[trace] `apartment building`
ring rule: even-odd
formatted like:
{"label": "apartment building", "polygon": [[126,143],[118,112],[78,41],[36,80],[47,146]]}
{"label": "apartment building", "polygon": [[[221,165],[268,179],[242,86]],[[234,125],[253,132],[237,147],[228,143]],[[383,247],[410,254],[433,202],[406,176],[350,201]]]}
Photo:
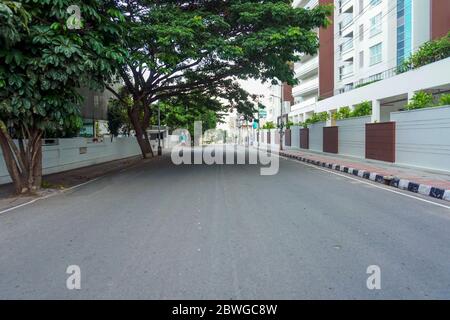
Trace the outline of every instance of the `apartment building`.
{"label": "apartment building", "polygon": [[336,4],[334,31],[335,35],[335,90],[334,94],[342,93],[364,84],[382,79],[384,73],[398,66],[425,42],[430,40],[431,14],[431,2],[427,0],[339,0]]}
{"label": "apartment building", "polygon": [[294,98],[292,94],[292,86],[285,84],[272,84],[267,87],[267,91],[261,103],[267,107],[266,113],[266,117],[263,119],[261,119],[261,126],[268,122],[272,122],[278,124],[281,117],[287,118],[290,113],[291,107],[294,102]]}
{"label": "apartment building", "polygon": [[[299,84],[293,88],[294,103],[291,107],[289,115],[292,122],[304,121],[314,112],[326,111],[335,112],[341,105],[335,103],[336,99],[332,97],[346,93],[365,85],[395,76],[397,72],[397,67],[423,44],[428,41],[445,35],[450,30],[450,0],[308,0],[297,0],[292,4],[298,7],[313,8],[319,4],[334,4],[334,13],[332,18],[333,24],[325,29],[320,29],[318,33],[320,46],[318,56],[311,57],[305,56],[300,63],[295,64],[295,75],[299,80]],[[356,98],[341,106],[348,105],[352,106],[352,102]],[[401,103],[390,109],[398,109]],[[339,101],[345,100],[341,97]]]}
{"label": "apartment building", "polygon": [[[313,113],[319,96],[319,56],[317,55],[312,56],[308,55],[304,55],[300,62],[295,63],[294,66],[295,77],[299,83],[292,88],[293,104],[290,109],[289,116],[289,120],[295,123],[301,122],[305,120],[305,118]],[[319,0],[297,0],[293,2],[293,6],[299,8],[311,9],[319,5]]]}
{"label": "apartment building", "polygon": [[[334,36],[334,86],[332,96],[318,102],[316,108],[316,112],[327,111],[332,113],[342,106],[352,106],[363,101],[372,101],[372,121],[389,121],[390,112],[401,110],[417,90],[426,90],[434,94],[439,94],[447,91],[450,83],[450,75],[432,66],[423,69],[423,74],[417,74],[421,70],[410,71],[410,81],[399,83],[395,80],[399,75],[398,68],[409,56],[420,48],[425,42],[444,36],[450,29],[450,1],[446,0],[341,0],[335,1],[334,24],[333,30]],[[440,65],[449,65],[449,59],[440,63]]]}

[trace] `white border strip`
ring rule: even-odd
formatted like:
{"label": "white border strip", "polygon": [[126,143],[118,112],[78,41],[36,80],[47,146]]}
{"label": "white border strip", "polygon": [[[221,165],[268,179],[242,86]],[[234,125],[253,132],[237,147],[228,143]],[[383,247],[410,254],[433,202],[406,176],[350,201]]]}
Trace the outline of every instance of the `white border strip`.
{"label": "white border strip", "polygon": [[341,174],[336,171],[331,170],[320,167],[302,162],[297,161],[293,159],[282,156],[278,156],[286,160],[290,160],[290,161],[298,163],[320,170],[327,172],[356,181],[369,185],[373,187],[377,188],[394,193],[407,197],[415,199],[424,202],[438,206],[448,209],[450,209],[450,206],[449,206],[435,202],[411,195],[400,192],[395,190],[371,183],[367,182],[368,181],[358,179],[346,174]]}
{"label": "white border strip", "polygon": [[98,177],[93,179],[77,185],[70,187],[66,189],[60,190],[57,192],[52,193],[47,195],[36,198],[29,201],[0,211],[0,215],[14,210],[34,203],[41,200],[47,199],[52,197],[78,188],[98,180],[103,177]]}

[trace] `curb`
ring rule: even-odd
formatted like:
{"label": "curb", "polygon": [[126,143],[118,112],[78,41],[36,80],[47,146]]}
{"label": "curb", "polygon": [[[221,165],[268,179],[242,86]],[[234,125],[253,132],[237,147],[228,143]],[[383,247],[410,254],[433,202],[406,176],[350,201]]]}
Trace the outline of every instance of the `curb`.
{"label": "curb", "polygon": [[450,190],[447,190],[440,188],[418,183],[397,177],[391,176],[384,176],[375,172],[371,172],[354,168],[344,166],[340,164],[330,163],[319,161],[280,151],[279,154],[282,156],[311,164],[346,173],[386,185],[388,185],[403,190],[407,190],[411,192],[417,193],[439,199],[450,201]]}

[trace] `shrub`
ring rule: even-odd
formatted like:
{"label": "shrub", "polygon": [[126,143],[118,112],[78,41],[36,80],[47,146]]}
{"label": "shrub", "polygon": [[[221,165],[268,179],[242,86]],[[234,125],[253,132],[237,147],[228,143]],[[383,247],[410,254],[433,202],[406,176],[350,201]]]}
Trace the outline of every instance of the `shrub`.
{"label": "shrub", "polygon": [[298,125],[299,126],[303,128],[307,128],[308,124],[305,120],[304,122],[299,122]]}
{"label": "shrub", "polygon": [[430,63],[450,57],[450,31],[447,35],[439,39],[433,40],[428,42],[424,44],[413,54],[404,62],[403,66],[407,69],[412,69],[420,67]]}
{"label": "shrub", "polygon": [[313,124],[314,123],[327,121],[329,119],[329,115],[328,112],[324,111],[324,112],[317,113],[313,113],[313,115],[308,119],[305,121],[309,121],[309,124]]}
{"label": "shrub", "polygon": [[442,94],[440,97],[439,101],[439,105],[443,106],[444,105],[450,105],[450,94]]}
{"label": "shrub", "polygon": [[423,91],[419,91],[417,92],[416,92],[411,100],[405,107],[406,110],[411,110],[425,108],[434,106],[433,95],[429,93]]}
{"label": "shrub", "polygon": [[364,116],[371,115],[372,111],[372,103],[369,101],[365,101],[356,105],[355,104],[355,109],[352,111],[350,116],[353,117],[359,117]]}
{"label": "shrub", "polygon": [[348,118],[351,116],[351,109],[347,106],[343,106],[345,107],[341,107],[337,112],[333,114],[333,119],[336,120],[340,120]]}
{"label": "shrub", "polygon": [[274,123],[275,122],[270,121],[268,122],[267,122],[263,125],[262,129],[275,129],[276,127]]}

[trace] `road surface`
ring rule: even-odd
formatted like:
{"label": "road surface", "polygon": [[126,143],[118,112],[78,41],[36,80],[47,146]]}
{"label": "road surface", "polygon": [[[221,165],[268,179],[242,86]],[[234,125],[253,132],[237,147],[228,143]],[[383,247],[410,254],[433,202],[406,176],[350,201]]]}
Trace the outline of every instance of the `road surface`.
{"label": "road surface", "polygon": [[[281,159],[279,173],[272,176],[260,176],[260,165],[174,165],[166,155],[161,159],[147,161],[133,168],[113,174],[73,190],[0,215],[0,298],[87,299],[309,299],[450,298],[450,209],[432,203],[409,197],[410,193],[395,193],[370,183],[297,162]],[[81,271],[81,290],[67,290],[68,265],[78,265]],[[381,272],[381,290],[368,290],[367,285],[367,267],[377,265]]]}

